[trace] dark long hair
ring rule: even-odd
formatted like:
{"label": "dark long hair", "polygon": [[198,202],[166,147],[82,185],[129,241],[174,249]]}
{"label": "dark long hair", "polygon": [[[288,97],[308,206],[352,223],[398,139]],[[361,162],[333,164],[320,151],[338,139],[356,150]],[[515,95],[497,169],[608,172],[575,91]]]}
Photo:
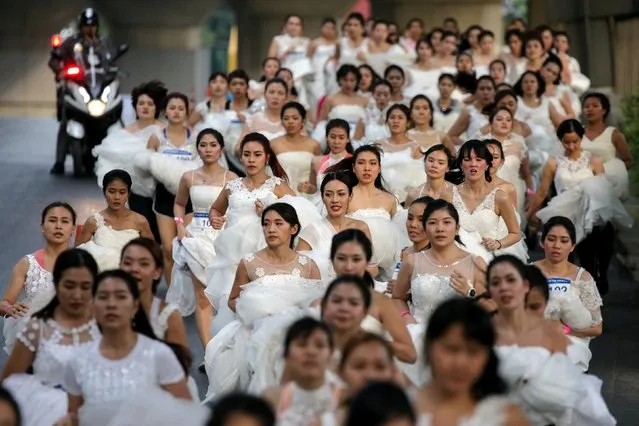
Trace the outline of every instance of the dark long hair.
{"label": "dark long hair", "polygon": [[[441,199],[434,199],[426,204],[426,208],[422,216],[422,225],[424,229],[426,229],[426,225],[429,219],[435,211],[446,210],[451,216],[457,225],[459,226],[460,222],[459,214],[454,205],[445,200]],[[463,243],[459,235],[456,235],[454,241],[463,246]],[[428,247],[431,247],[430,242]]]}
{"label": "dark long hair", "polygon": [[297,225],[297,232],[291,236],[289,246],[292,250],[295,245],[295,240],[299,233],[301,229],[301,225],[296,211],[294,207],[287,203],[279,202],[270,205],[264,209],[261,218],[261,225],[264,226],[265,217],[268,212],[273,211],[277,213],[292,227]]}
{"label": "dark long hair", "polygon": [[[129,241],[122,249],[120,255],[120,259],[124,258],[124,254],[130,247],[135,246],[141,247],[147,250],[151,255],[156,265],[155,266],[163,271],[164,269],[164,259],[161,247],[155,240],[143,237],[139,237]],[[152,284],[152,292],[155,296],[158,287],[161,281],[161,278],[155,279]]]}
{"label": "dark long hair", "polygon": [[432,364],[432,360],[428,360],[428,354],[434,343],[443,336],[454,326],[458,325],[462,327],[465,339],[479,343],[488,353],[488,360],[480,377],[472,388],[472,394],[478,402],[488,396],[505,394],[507,390],[507,385],[498,373],[499,361],[494,349],[496,341],[496,335],[492,323],[490,314],[470,299],[457,297],[446,301],[437,307],[429,319],[424,342],[425,352],[428,362]]}
{"label": "dark long hair", "polygon": [[352,181],[357,185],[359,181],[354,171],[354,166],[359,155],[366,152],[373,153],[376,157],[380,165],[380,172],[375,180],[374,185],[377,189],[390,193],[385,187],[381,171],[381,150],[373,145],[363,145],[356,149],[352,156],[353,157],[346,158],[326,169],[326,173],[342,171],[345,172],[350,173]]}
{"label": "dark long hair", "polygon": [[268,138],[260,133],[256,132],[246,134],[240,144],[240,153],[242,152],[245,145],[250,142],[254,142],[258,143],[263,147],[265,154],[269,159],[267,165],[271,168],[273,175],[283,180],[288,183],[289,179],[287,173],[279,162],[276,155],[270,145]]}
{"label": "dark long hair", "polygon": [[98,275],[98,267],[96,262],[92,255],[83,249],[74,248],[65,251],[60,254],[56,260],[53,271],[53,282],[56,292],[54,298],[43,308],[32,316],[41,319],[46,319],[53,318],[56,308],[60,305],[57,292],[62,277],[65,271],[74,268],[86,268],[90,273],[94,281]]}
{"label": "dark long hair", "polygon": [[[337,255],[337,252],[342,245],[346,243],[353,242],[359,245],[364,253],[367,263],[370,263],[373,256],[373,248],[372,243],[365,233],[358,229],[349,228],[339,232],[333,236],[330,252],[330,259],[332,263]],[[362,277],[363,281],[371,288],[374,288],[375,283],[373,278],[367,270]]]}
{"label": "dark long hair", "polygon": [[364,387],[352,400],[350,404],[345,425],[348,426],[383,426],[394,420],[408,420],[411,424],[415,424],[417,417],[415,412],[405,390],[398,386],[390,382],[373,382]]}
{"label": "dark long hair", "polygon": [[[137,302],[140,298],[140,293],[137,281],[132,275],[120,269],[115,269],[102,272],[96,277],[93,288],[93,295],[96,295],[100,285],[105,280],[111,278],[118,279],[124,282],[133,299]],[[134,332],[144,335],[149,338],[155,340],[160,340],[156,335],[144,310],[143,306],[140,303],[138,309],[136,312],[132,322],[132,328]]]}

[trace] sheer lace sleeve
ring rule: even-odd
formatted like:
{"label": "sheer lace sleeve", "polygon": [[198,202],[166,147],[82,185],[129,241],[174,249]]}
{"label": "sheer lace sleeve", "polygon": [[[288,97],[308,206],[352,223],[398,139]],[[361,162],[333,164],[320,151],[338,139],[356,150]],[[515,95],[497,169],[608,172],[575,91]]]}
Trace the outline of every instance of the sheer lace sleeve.
{"label": "sheer lace sleeve", "polygon": [[36,318],[31,318],[26,324],[22,330],[18,333],[17,338],[19,340],[32,352],[35,353],[36,352],[40,342],[43,323],[42,319]]}
{"label": "sheer lace sleeve", "polygon": [[596,283],[592,276],[582,269],[576,281],[576,285],[579,293],[579,298],[588,311],[591,313],[592,318],[592,322],[591,326],[596,326],[602,322],[601,307],[603,305],[602,300],[597,288]]}

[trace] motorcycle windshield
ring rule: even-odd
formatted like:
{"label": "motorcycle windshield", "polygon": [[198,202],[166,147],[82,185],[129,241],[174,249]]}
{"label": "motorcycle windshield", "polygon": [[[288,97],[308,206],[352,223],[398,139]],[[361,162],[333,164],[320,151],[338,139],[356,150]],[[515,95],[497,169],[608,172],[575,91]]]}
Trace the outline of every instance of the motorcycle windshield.
{"label": "motorcycle windshield", "polygon": [[114,80],[114,76],[109,71],[109,65],[107,60],[101,55],[90,52],[83,52],[82,64],[83,76],[82,78],[78,83],[85,87],[93,99],[98,98],[106,87]]}

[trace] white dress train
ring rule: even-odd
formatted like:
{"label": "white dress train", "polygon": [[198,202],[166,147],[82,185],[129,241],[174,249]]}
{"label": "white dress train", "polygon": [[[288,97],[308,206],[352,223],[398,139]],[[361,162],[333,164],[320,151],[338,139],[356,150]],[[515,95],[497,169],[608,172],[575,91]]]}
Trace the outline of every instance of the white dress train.
{"label": "white dress train", "polygon": [[173,256],[174,264],[171,285],[166,295],[166,302],[178,305],[183,316],[189,316],[195,311],[196,303],[195,293],[191,273],[201,284],[206,285],[205,269],[211,262],[215,256],[215,240],[221,231],[213,228],[209,222],[209,210],[225,186],[225,179],[222,186],[204,185],[192,185],[189,192],[194,211],[192,221],[185,227],[191,236],[185,237],[180,241],[173,239]]}
{"label": "white dress train", "polygon": [[124,246],[130,241],[140,236],[139,230],[132,229],[114,230],[111,226],[106,224],[102,215],[98,212],[94,214],[97,227],[91,239],[77,248],[85,250],[91,254],[96,261],[100,271],[104,271],[118,268],[120,264],[121,252]]}
{"label": "white dress train", "polygon": [[52,319],[31,318],[24,329],[18,334],[18,339],[26,346],[28,350],[35,354],[32,374],[13,374],[3,381],[3,385],[13,395],[21,409],[24,426],[33,426],[52,425],[65,416],[68,410],[68,397],[63,387],[65,367],[69,360],[75,358],[82,349],[100,337],[100,333],[95,320],[73,329],[65,328]]}
{"label": "white dress train", "polygon": [[[151,398],[162,390],[161,386],[177,383],[186,378],[183,369],[174,353],[166,344],[138,334],[136,344],[130,353],[120,360],[107,359],[100,352],[100,338],[85,348],[75,357],[69,360],[66,367],[64,386],[70,395],[82,396],[84,402],[79,411],[79,424],[95,426],[120,426],[128,424],[139,424],[141,413],[136,412],[122,419],[131,404],[145,405],[149,407],[147,415],[152,413],[160,418],[172,416],[168,408],[174,408],[160,400]],[[183,410],[183,423],[188,424],[189,411]],[[200,405],[193,401],[193,407]],[[166,423],[154,423],[168,426]]]}
{"label": "white dress train", "polygon": [[594,176],[591,165],[591,153],[584,151],[578,160],[571,160],[563,155],[556,157],[557,167],[554,178],[554,182],[558,195],[552,198],[546,207],[538,211],[536,215],[545,223],[553,216],[563,216],[569,218],[574,224],[576,229],[577,243],[582,241],[592,230],[596,226],[611,222],[619,228],[630,228],[634,222],[617,197],[612,184],[604,175]]}
{"label": "white dress train", "polygon": [[155,190],[155,181],[150,173],[136,166],[134,161],[136,156],[141,153],[145,153],[148,141],[151,135],[155,134],[158,138],[161,137],[162,130],[160,126],[156,125],[152,125],[133,133],[123,129],[118,129],[111,132],[108,135],[100,144],[93,148],[92,153],[97,158],[94,171],[97,177],[98,186],[102,187],[102,182],[105,174],[114,169],[121,169],[127,171],[130,175],[132,179],[132,192],[143,197],[152,197]]}
{"label": "white dress train", "polygon": [[207,344],[204,359],[209,385],[206,397],[209,401],[222,393],[237,389],[244,390],[248,388],[253,371],[270,367],[263,364],[263,359],[257,358],[257,353],[250,351],[251,332],[263,318],[278,314],[290,307],[303,309],[322,296],[325,286],[320,280],[309,279],[313,264],[312,260],[305,256],[298,254],[293,261],[286,265],[271,265],[254,253],[243,258],[251,282],[244,285],[236,306],[237,319],[228,324]]}

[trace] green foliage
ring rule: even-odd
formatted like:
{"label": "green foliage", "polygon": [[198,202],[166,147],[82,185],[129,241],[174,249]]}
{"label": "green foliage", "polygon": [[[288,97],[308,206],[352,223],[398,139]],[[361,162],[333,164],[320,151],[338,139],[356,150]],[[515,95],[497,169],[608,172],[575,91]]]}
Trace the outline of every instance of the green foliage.
{"label": "green foliage", "polygon": [[[621,122],[619,128],[625,137],[630,147],[634,158],[639,158],[639,91],[635,91],[627,94],[623,97],[621,104],[622,115],[623,117]],[[631,167],[629,171],[631,189],[636,196],[639,196],[639,168],[635,167]]]}

